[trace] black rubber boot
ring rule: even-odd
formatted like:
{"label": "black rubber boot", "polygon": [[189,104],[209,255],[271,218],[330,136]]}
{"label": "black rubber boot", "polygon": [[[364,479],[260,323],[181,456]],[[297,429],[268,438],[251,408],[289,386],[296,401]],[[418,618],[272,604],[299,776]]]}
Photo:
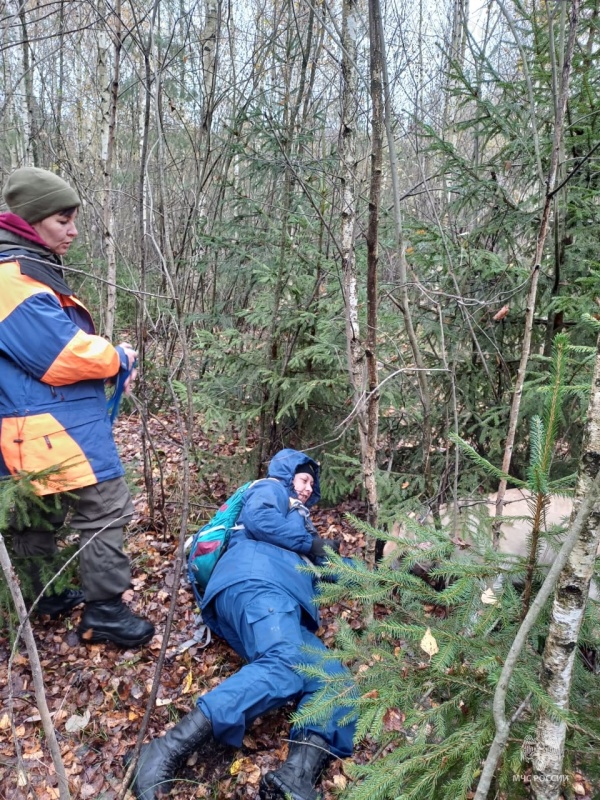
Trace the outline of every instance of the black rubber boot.
{"label": "black rubber boot", "polygon": [[80,639],[85,643],[94,643],[110,641],[120,646],[128,648],[142,645],[148,642],[154,634],[154,626],[147,620],[135,615],[122,600],[121,594],[106,600],[88,602],[85,607],[78,631]]}
{"label": "black rubber boot", "polygon": [[[164,737],[154,739],[142,747],[132,787],[133,793],[138,800],[155,800],[160,794],[169,792],[177,771],[190,754],[196,751],[212,737],[212,726],[209,720],[199,708],[195,708],[174,727],[167,732]],[[127,766],[130,760],[129,755],[124,758]]]}
{"label": "black rubber boot", "polygon": [[261,781],[260,790],[260,800],[317,800],[320,796],[315,789],[315,785],[323,769],[331,758],[327,742],[320,736],[313,733],[309,733],[290,743],[288,756],[284,764],[277,770],[268,772]]}
{"label": "black rubber boot", "polygon": [[71,589],[67,589],[58,594],[48,594],[41,597],[34,610],[39,614],[50,616],[51,619],[56,619],[62,614],[70,611],[76,606],[84,603],[84,594],[79,590]]}

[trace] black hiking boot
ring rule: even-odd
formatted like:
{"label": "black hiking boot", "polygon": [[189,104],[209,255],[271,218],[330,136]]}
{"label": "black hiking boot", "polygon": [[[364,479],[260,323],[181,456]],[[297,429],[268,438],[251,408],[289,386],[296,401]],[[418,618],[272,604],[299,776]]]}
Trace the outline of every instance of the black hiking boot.
{"label": "black hiking boot", "polygon": [[[183,764],[189,755],[201,748],[212,736],[212,724],[199,708],[195,708],[162,737],[154,739],[142,747],[133,782],[131,788],[135,797],[139,800],[155,800],[163,793],[169,792],[177,771]],[[128,767],[131,758],[129,753],[125,758],[125,763]]]}
{"label": "black hiking boot", "polygon": [[284,764],[277,770],[268,772],[261,781],[260,790],[260,800],[318,800],[320,796],[315,789],[315,785],[323,769],[331,758],[327,742],[320,735],[309,733],[290,743],[288,756]]}
{"label": "black hiking boot", "polygon": [[42,596],[35,607],[34,611],[41,615],[47,615],[52,619],[56,619],[63,614],[68,612],[78,605],[82,604],[85,598],[82,591],[74,589],[66,589],[62,592],[57,594],[46,594]]}
{"label": "black hiking boot", "polygon": [[78,630],[78,634],[82,642],[90,644],[109,641],[125,648],[137,647],[147,643],[154,634],[154,627],[151,622],[134,614],[123,601],[120,595],[106,600],[88,602],[85,607]]}

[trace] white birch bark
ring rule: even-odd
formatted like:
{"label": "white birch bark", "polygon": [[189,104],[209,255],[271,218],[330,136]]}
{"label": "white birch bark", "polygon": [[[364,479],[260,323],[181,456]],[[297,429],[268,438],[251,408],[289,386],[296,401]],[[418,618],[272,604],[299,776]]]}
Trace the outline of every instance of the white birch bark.
{"label": "white birch bark", "polygon": [[[382,188],[383,166],[384,99],[383,88],[383,62],[381,8],[379,0],[369,0],[370,72],[370,94],[372,110],[369,206],[369,216],[366,234],[367,250],[367,327],[365,341],[365,353],[368,392],[366,397],[367,443],[363,458],[363,469],[368,508],[368,523],[376,528],[378,519],[378,496],[376,479],[379,408],[379,387],[377,357],[378,301],[379,221]],[[367,545],[366,558],[368,565],[375,566],[375,542]]]}
{"label": "white birch bark", "polygon": [[21,121],[23,128],[23,166],[37,166],[37,156],[34,137],[33,78],[33,55],[29,40],[27,14],[25,4],[21,3],[18,10],[21,29],[21,37],[24,96],[21,103],[16,103],[17,110],[21,108]]}
{"label": "white birch bark", "polygon": [[349,376],[352,390],[362,452],[366,446],[366,421],[364,409],[364,401],[366,377],[365,373],[364,354],[360,338],[360,327],[358,315],[358,287],[355,254],[356,192],[356,125],[357,103],[357,39],[359,26],[357,0],[344,0],[341,43],[342,47],[341,61],[343,82],[342,95],[342,116],[339,146],[342,198],[340,243],[345,305],[346,335]]}
{"label": "white birch bark", "polygon": [[[201,34],[202,62],[203,107],[202,120],[202,141],[206,148],[206,157],[207,161],[210,147],[209,139],[212,123],[212,117],[216,82],[217,48],[220,12],[218,0],[205,0],[205,23]],[[202,218],[207,216],[207,194],[202,188],[198,198],[198,216]]]}
{"label": "white birch bark", "polygon": [[[544,651],[541,681],[543,687],[560,710],[568,709],[578,637],[583,619],[600,538],[600,508],[596,505],[588,519],[559,577],[555,592],[548,635]],[[557,800],[560,793],[566,729],[566,723],[551,717],[542,710],[538,719],[535,748],[532,760],[532,786],[536,800]],[[596,362],[584,439],[583,453],[580,465],[573,515],[585,497],[589,495],[591,485],[599,470],[600,460],[600,336],[597,345]]]}
{"label": "white birch bark", "polygon": [[[99,84],[101,88],[101,163],[103,178],[102,236],[107,266],[107,301],[104,320],[104,334],[108,339],[112,339],[116,309],[116,282],[117,278],[116,255],[114,236],[114,218],[112,188],[112,177],[120,67],[121,39],[120,0],[114,4],[114,12],[110,17],[113,27],[112,31],[113,47],[113,70],[109,78],[108,63],[110,59],[110,39],[108,29],[101,30],[99,34],[98,53],[98,62]],[[100,20],[106,19],[106,24],[110,25],[105,0],[99,0],[98,9]]]}

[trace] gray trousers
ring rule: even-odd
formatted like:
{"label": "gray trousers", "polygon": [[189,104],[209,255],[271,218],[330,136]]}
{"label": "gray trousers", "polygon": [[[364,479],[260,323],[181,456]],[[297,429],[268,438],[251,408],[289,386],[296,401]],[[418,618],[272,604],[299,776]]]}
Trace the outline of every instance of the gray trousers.
{"label": "gray trousers", "polygon": [[123,528],[132,518],[134,511],[130,493],[124,478],[120,477],[76,490],[60,497],[60,508],[43,515],[47,525],[39,524],[35,527],[25,528],[10,527],[15,555],[20,558],[53,558],[58,550],[54,536],[65,522],[68,512],[72,510],[69,526],[80,531],[79,549],[79,564],[82,589],[87,602],[105,600],[120,594],[130,587],[131,576],[130,563],[123,549]]}

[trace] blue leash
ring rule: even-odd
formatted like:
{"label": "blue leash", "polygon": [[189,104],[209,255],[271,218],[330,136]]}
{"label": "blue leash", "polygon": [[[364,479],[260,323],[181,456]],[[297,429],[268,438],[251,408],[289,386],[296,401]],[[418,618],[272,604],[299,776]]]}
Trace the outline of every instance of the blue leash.
{"label": "blue leash", "polygon": [[119,412],[119,408],[126,382],[131,372],[137,365],[137,359],[136,359],[131,369],[126,371],[120,370],[117,376],[113,393],[110,398],[107,399],[107,411],[111,424],[114,424]]}

